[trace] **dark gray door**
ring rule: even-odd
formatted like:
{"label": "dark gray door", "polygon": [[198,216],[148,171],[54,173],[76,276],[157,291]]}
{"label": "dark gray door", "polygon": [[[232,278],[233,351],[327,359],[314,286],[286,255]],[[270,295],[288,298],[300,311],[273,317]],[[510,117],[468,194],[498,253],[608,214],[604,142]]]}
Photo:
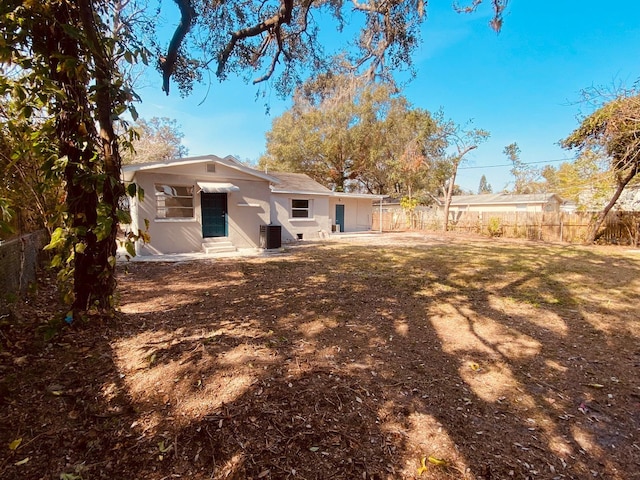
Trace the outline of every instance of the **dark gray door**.
{"label": "dark gray door", "polygon": [[343,232],[345,231],[345,206],[342,204],[337,204],[336,206],[335,219],[335,223],[340,226],[340,231]]}
{"label": "dark gray door", "polygon": [[201,204],[202,222],[203,238],[214,237],[225,237],[228,235],[227,218],[227,193],[207,193],[201,192]]}

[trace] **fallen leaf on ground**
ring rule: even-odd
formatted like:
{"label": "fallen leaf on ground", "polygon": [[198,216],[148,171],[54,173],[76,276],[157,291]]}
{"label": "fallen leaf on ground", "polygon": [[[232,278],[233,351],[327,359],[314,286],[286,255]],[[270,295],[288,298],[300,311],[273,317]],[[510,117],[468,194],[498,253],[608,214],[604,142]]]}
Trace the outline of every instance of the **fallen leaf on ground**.
{"label": "fallen leaf on ground", "polygon": [[417,474],[420,475],[421,475],[428,470],[428,467],[426,465],[426,457],[422,457],[420,461],[421,466],[417,469]]}
{"label": "fallen leaf on ground", "polygon": [[11,450],[15,450],[19,447],[22,442],[22,438],[18,438],[10,443],[9,445],[9,449]]}
{"label": "fallen leaf on ground", "polygon": [[442,466],[446,465],[447,462],[445,460],[441,459],[431,456],[429,456],[428,459],[429,462],[437,466]]}

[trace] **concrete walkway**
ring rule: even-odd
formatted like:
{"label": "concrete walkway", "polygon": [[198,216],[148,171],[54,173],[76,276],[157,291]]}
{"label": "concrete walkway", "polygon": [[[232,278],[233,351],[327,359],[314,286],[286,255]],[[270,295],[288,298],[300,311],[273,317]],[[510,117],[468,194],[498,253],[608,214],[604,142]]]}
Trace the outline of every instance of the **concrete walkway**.
{"label": "concrete walkway", "polygon": [[347,242],[357,240],[365,241],[370,240],[380,239],[386,236],[385,233],[366,231],[354,232],[335,233],[324,239],[303,241],[282,244],[282,248],[267,250],[268,249],[252,248],[239,249],[236,251],[230,252],[212,253],[196,252],[173,254],[167,254],[141,255],[127,259],[127,252],[123,247],[119,247],[117,253],[117,263],[136,262],[179,262],[198,261],[210,259],[242,258],[255,257],[270,257],[286,255],[291,249],[304,245],[310,245],[328,241]]}
{"label": "concrete walkway", "polygon": [[125,249],[118,249],[117,258],[117,263],[136,262],[183,262],[198,261],[214,259],[239,258],[256,257],[270,257],[287,254],[285,247],[280,249],[267,250],[257,249],[241,249],[235,252],[213,253],[208,254],[203,252],[197,252],[173,254],[141,255],[127,259]]}

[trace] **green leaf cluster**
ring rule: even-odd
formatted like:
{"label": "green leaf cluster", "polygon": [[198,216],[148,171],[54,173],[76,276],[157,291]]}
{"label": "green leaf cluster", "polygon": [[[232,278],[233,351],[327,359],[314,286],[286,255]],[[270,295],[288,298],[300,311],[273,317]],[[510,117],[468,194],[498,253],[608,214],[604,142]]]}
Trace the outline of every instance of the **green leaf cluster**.
{"label": "green leaf cluster", "polygon": [[[270,86],[283,96],[288,95],[306,78],[329,72],[337,72],[387,80],[397,71],[412,71],[412,54],[420,44],[422,26],[427,18],[427,2],[423,0],[363,1],[333,0],[314,2],[230,0],[226,1],[193,0],[177,3],[191,15],[175,30],[186,34],[185,40],[177,44],[174,52],[176,56],[174,78],[183,93],[188,93],[195,81],[201,80],[214,58],[217,63],[215,73],[221,81],[235,74],[257,83],[271,80]],[[483,4],[493,13],[492,28],[499,30],[508,0],[476,1],[465,11],[473,12]],[[318,33],[330,25],[335,28],[332,34],[339,46],[327,45],[326,37]]]}
{"label": "green leaf cluster", "polygon": [[633,182],[640,172],[640,94],[634,90],[621,92],[613,99],[605,103],[589,115],[584,118],[578,128],[561,142],[564,147],[570,149],[576,149],[583,154],[589,154],[606,158],[609,163],[609,170],[615,179],[615,185],[610,198],[594,222],[587,238],[588,243],[595,241],[606,216],[616,203],[626,186]]}
{"label": "green leaf cluster", "polygon": [[566,148],[584,151],[600,152],[610,160],[611,168],[619,178],[623,178],[631,171],[637,173],[640,165],[640,95],[632,91],[623,93],[603,105],[591,114],[585,117],[578,128],[562,141],[562,145]]}
{"label": "green leaf cluster", "polygon": [[359,191],[397,196],[422,194],[435,188],[434,177],[443,171],[435,166],[442,161],[446,142],[440,134],[439,124],[428,111],[412,108],[405,98],[397,94],[393,86],[385,83],[365,83],[346,76],[323,76],[304,84],[295,92],[293,108],[274,120],[271,131],[267,133],[267,152],[259,162],[263,169],[306,173],[317,181],[336,191]]}
{"label": "green leaf cluster", "polygon": [[128,125],[123,115],[137,116],[132,103],[137,99],[124,66],[138,61],[147,62],[148,51],[137,41],[132,28],[135,13],[140,6],[140,2],[98,2],[90,0],[45,0],[41,2],[8,0],[0,6],[0,93],[0,169],[5,179],[0,185],[0,195],[16,213],[20,230],[45,226],[52,237],[47,249],[54,252],[52,265],[57,268],[64,298],[73,304],[74,313],[96,307],[108,311],[113,304],[116,239],[119,223],[131,220],[123,199],[126,193],[120,177],[120,144],[114,125],[119,124],[120,130],[126,132]]}

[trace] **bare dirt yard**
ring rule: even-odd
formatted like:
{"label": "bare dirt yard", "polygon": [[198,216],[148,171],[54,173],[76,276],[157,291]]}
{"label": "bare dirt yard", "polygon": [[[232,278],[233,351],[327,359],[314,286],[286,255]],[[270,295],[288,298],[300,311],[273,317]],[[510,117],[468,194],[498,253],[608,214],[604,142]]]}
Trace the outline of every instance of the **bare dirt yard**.
{"label": "bare dirt yard", "polygon": [[640,479],[640,253],[624,248],[584,247],[418,234],[391,234],[316,243],[303,243],[264,257],[123,265],[119,277],[119,314],[114,319],[94,318],[85,325],[60,326],[61,311],[49,279],[24,301],[14,302],[0,324],[0,479],[125,479]]}

